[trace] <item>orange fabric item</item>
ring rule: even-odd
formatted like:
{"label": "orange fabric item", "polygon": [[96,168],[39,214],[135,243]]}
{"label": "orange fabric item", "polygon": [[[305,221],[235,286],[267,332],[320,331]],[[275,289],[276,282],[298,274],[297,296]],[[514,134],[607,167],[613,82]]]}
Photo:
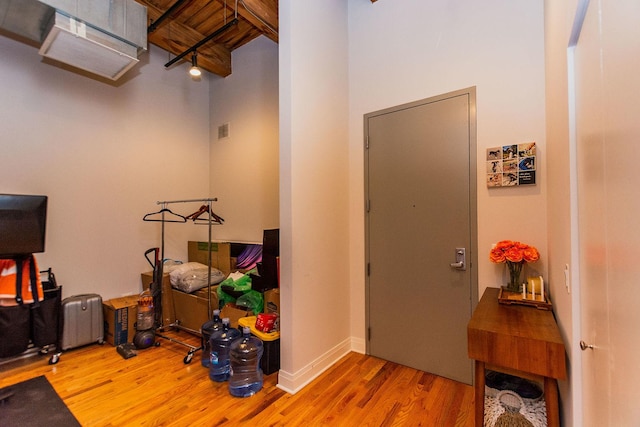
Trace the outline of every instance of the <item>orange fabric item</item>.
{"label": "orange fabric item", "polygon": [[[16,295],[16,278],[17,266],[15,261],[11,259],[0,259],[0,305],[18,305],[15,299]],[[32,293],[30,281],[30,264],[27,259],[23,262],[22,271],[22,276],[21,295],[24,303],[29,304],[35,302],[34,297]],[[43,290],[37,263],[34,256],[33,260],[35,267],[37,286],[37,300],[40,301],[43,299]]]}

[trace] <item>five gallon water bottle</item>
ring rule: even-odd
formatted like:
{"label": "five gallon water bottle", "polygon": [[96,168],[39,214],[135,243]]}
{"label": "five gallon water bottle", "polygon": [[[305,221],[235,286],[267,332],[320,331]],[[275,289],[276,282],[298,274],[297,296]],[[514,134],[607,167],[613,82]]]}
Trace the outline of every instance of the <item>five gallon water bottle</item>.
{"label": "five gallon water bottle", "polygon": [[210,352],[211,348],[210,343],[210,338],[213,333],[218,330],[222,328],[222,322],[220,318],[220,310],[217,309],[213,311],[213,318],[209,320],[203,324],[201,329],[202,339],[201,343],[202,347],[202,355],[201,362],[202,366],[208,368],[210,365],[210,359],[211,355]]}
{"label": "five gallon water bottle", "polygon": [[231,344],[230,355],[231,370],[229,380],[229,391],[231,395],[238,397],[247,397],[253,395],[261,389],[263,385],[263,374],[260,366],[260,362],[263,352],[263,342],[259,339],[250,335],[250,327],[243,327],[243,337],[236,340]]}
{"label": "five gallon water bottle", "polygon": [[230,328],[230,323],[229,318],[222,318],[223,327],[211,335],[210,342],[210,368],[209,376],[212,381],[223,382],[229,378],[230,367],[229,356],[229,349],[233,341],[240,337],[240,332],[234,328]]}

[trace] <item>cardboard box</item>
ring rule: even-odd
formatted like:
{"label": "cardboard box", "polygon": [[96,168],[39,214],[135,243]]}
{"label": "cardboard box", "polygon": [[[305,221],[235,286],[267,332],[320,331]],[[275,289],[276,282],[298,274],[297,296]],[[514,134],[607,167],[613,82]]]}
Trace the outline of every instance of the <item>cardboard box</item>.
{"label": "cardboard box", "polygon": [[[162,321],[164,326],[171,324],[175,321],[174,305],[172,297],[170,278],[169,273],[164,273],[162,278],[161,295],[162,317]],[[153,280],[153,272],[146,272],[141,274],[142,289],[144,290],[148,289]]]}
{"label": "cardboard box", "polygon": [[[209,313],[209,301],[207,295],[207,287],[192,293],[186,293],[176,289],[171,289],[172,299],[175,318],[175,323],[193,333],[199,334],[203,323],[210,319],[211,313]],[[217,292],[217,286],[211,286],[211,312],[219,307],[219,302]]]}
{"label": "cardboard box", "polygon": [[254,315],[253,311],[248,311],[232,303],[228,303],[221,309],[220,318],[230,318],[230,326],[234,328],[238,328],[239,320],[241,318]]}
{"label": "cardboard box", "polygon": [[[235,266],[231,258],[231,244],[227,242],[211,242],[211,266],[223,272],[227,276],[232,272]],[[208,242],[202,242],[188,241],[188,262],[198,262],[205,265],[209,265],[207,258],[208,258]]]}
{"label": "cardboard box", "polygon": [[280,314],[280,309],[279,311],[280,303],[280,292],[279,288],[274,288],[276,289],[271,289],[264,292],[264,306],[263,313],[275,313]]}
{"label": "cardboard box", "polygon": [[125,296],[127,297],[116,298],[103,302],[104,334],[105,340],[109,343],[115,346],[128,342],[132,342],[136,332],[135,327],[137,314],[138,296]]}

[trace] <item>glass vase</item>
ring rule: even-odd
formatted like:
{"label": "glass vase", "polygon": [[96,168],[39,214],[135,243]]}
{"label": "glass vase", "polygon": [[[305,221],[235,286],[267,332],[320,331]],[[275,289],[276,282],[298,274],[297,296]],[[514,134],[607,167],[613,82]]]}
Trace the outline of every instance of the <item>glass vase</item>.
{"label": "glass vase", "polygon": [[509,273],[509,281],[507,286],[507,290],[511,292],[521,292],[522,290],[521,286],[522,284],[520,277],[524,263],[524,261],[516,262],[506,261],[508,267]]}

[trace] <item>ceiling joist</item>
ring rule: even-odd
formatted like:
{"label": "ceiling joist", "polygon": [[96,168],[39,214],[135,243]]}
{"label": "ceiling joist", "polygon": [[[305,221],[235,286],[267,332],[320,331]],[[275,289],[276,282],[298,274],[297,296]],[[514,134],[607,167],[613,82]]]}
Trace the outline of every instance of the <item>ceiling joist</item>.
{"label": "ceiling joist", "polygon": [[[148,42],[158,46],[176,56],[183,55],[182,61],[191,59],[184,54],[191,51],[197,45],[197,58],[199,67],[214,74],[225,77],[231,74],[231,52],[241,46],[262,35],[277,43],[278,39],[278,0],[135,0],[139,3],[147,7],[148,23]],[[238,22],[220,34],[215,32],[224,26],[237,17]],[[212,34],[216,35],[208,39]],[[200,45],[203,40],[207,41]]]}
{"label": "ceiling joist", "polygon": [[253,25],[261,30],[264,35],[276,43],[278,42],[278,0],[239,0],[239,2],[243,7],[238,7],[238,13]]}
{"label": "ceiling joist", "polygon": [[148,27],[148,33],[151,33],[156,30],[159,26],[163,22],[173,14],[177,11],[177,10],[186,0],[177,0],[174,4],[161,15],[158,19],[151,21]]}

